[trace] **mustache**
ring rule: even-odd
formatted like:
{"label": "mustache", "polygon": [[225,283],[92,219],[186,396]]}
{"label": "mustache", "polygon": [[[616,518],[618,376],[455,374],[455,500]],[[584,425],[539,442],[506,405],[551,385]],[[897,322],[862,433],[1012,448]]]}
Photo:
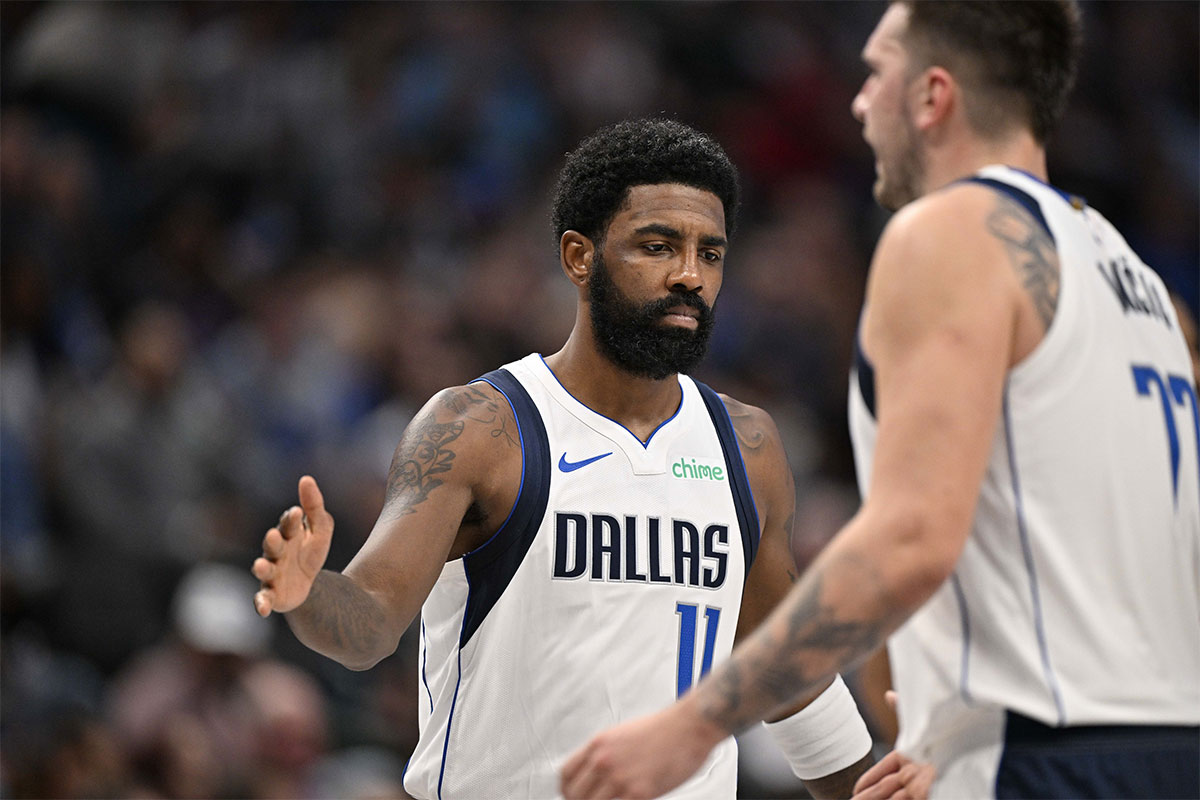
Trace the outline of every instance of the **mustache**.
{"label": "mustache", "polygon": [[681,306],[686,306],[698,311],[702,318],[707,317],[712,313],[711,307],[697,294],[690,292],[672,292],[666,296],[648,304],[644,308],[644,312],[650,316],[660,316],[667,313],[671,309]]}

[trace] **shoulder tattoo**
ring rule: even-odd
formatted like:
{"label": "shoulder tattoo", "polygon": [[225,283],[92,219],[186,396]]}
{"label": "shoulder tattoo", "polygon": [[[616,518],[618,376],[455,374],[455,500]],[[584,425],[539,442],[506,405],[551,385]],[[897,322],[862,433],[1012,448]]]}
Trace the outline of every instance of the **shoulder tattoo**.
{"label": "shoulder tattoo", "polygon": [[1025,208],[1007,196],[1000,195],[987,219],[987,227],[990,233],[1003,243],[1011,266],[1031,299],[1045,327],[1049,327],[1055,315],[1059,293],[1060,282],[1059,259],[1052,240],[1045,228],[1035,220]]}
{"label": "shoulder tattoo", "polygon": [[747,408],[739,403],[730,406],[726,405],[739,444],[743,450],[752,453],[761,449],[765,443],[767,438],[761,424]]}
{"label": "shoulder tattoo", "polygon": [[502,407],[474,385],[469,385],[444,394],[440,399],[441,405],[461,417],[490,426],[491,438],[502,439],[510,446],[517,446],[518,442],[507,428],[508,413]]}

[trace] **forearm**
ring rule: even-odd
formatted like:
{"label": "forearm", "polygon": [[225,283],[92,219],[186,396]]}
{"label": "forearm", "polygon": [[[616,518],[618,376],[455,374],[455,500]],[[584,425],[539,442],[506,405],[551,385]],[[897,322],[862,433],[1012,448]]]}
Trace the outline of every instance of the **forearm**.
{"label": "forearm", "polygon": [[328,570],[321,570],[313,584],[308,597],[300,606],[284,615],[297,638],[308,647],[354,670],[368,669],[393,652],[399,642],[399,635],[389,622],[386,610],[367,592],[345,575]]}
{"label": "forearm", "polygon": [[887,635],[926,599],[941,581],[924,566],[918,547],[882,548],[857,532],[836,538],[763,625],[685,699],[697,713],[729,734],[738,732],[800,696],[812,692],[835,673],[849,670],[883,643]]}

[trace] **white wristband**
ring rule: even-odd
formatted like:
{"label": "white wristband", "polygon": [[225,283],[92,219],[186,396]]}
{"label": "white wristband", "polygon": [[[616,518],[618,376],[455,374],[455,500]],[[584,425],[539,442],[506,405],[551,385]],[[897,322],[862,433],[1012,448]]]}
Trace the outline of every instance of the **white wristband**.
{"label": "white wristband", "polygon": [[852,697],[839,674],[830,686],[802,710],[778,722],[764,724],[784,754],[794,773],[804,781],[826,776],[850,766],[865,756],[872,748],[872,739]]}

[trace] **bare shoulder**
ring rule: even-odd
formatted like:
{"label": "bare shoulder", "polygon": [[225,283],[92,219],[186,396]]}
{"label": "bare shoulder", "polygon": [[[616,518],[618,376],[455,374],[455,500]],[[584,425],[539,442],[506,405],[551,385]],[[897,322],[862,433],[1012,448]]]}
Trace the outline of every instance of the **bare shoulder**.
{"label": "bare shoulder", "polygon": [[949,251],[965,242],[975,242],[986,233],[987,218],[999,200],[1011,200],[993,189],[975,183],[957,183],[928,194],[906,205],[892,216],[880,237],[877,253],[890,250],[921,253],[928,257],[943,251]]}
{"label": "bare shoulder", "polygon": [[506,398],[490,384],[483,380],[465,385],[446,388],[434,396],[430,403],[436,403],[442,414],[453,418],[465,427],[473,423],[486,429],[491,437],[513,446],[519,446],[513,411]]}
{"label": "bare shoulder", "polygon": [[763,409],[740,401],[726,394],[718,394],[728,412],[744,458],[748,459],[764,455],[777,448],[782,449],[780,437],[777,426],[771,416]]}
{"label": "bare shoulder", "polygon": [[914,201],[894,215],[881,235],[872,263],[867,287],[863,331],[863,346],[872,357],[890,342],[900,342],[906,334],[931,329],[950,319],[969,325],[986,316],[998,322],[1041,318],[1031,326],[1045,329],[1054,313],[1058,297],[1058,262],[1054,244],[1045,228],[1026,208],[1002,192],[976,183],[955,184]]}
{"label": "bare shoulder", "polygon": [[513,411],[503,396],[488,383],[477,383],[446,388],[434,395],[414,417],[406,429],[395,451],[389,471],[384,509],[393,514],[413,514],[435,489],[449,483],[472,489],[472,495],[478,497],[489,484],[494,484],[514,467],[518,476],[520,468],[520,443]]}
{"label": "bare shoulder", "polygon": [[930,194],[910,204],[891,218],[880,240],[879,251],[886,256],[893,251],[908,256],[922,256],[920,263],[960,265],[964,269],[997,267],[1035,296],[1038,311],[1046,318],[1052,315],[1058,292],[1058,258],[1053,239],[1045,224],[1025,206],[1006,193],[975,183],[959,183]]}
{"label": "bare shoulder", "polygon": [[868,303],[874,294],[884,300],[898,294],[924,312],[926,300],[938,306],[990,302],[1021,322],[1016,348],[1026,353],[1049,327],[1058,307],[1060,287],[1060,263],[1055,243],[1044,222],[1009,194],[976,183],[959,183],[921,198],[895,215],[881,237],[868,286]]}
{"label": "bare shoulder", "polygon": [[779,429],[770,414],[761,408],[739,401],[725,394],[719,394],[729,414],[756,501],[780,508],[792,497],[793,480]]}

